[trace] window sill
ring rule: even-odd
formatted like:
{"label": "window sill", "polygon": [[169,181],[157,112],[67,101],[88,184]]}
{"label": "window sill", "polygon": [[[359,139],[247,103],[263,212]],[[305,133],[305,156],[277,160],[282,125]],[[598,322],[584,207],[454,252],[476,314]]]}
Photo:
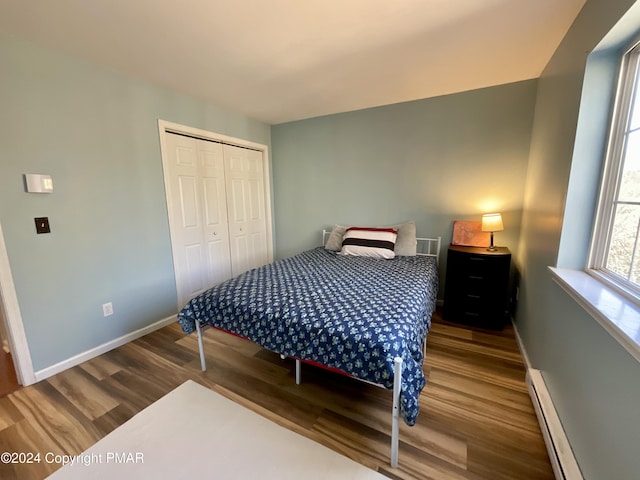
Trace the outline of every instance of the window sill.
{"label": "window sill", "polygon": [[549,267],[553,280],[583,308],[637,360],[640,361],[640,308],[626,298],[585,272],[576,270]]}

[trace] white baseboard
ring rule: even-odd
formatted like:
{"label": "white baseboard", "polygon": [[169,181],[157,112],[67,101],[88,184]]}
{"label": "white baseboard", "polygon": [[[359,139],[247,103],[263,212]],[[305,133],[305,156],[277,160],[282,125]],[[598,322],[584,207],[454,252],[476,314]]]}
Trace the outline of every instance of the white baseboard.
{"label": "white baseboard", "polygon": [[527,371],[532,367],[528,355],[514,321],[512,317],[511,320],[515,337]]}
{"label": "white baseboard", "polygon": [[528,369],[527,374],[527,384],[532,401],[542,432],[555,476],[557,480],[583,480],[583,477],[552,401],[540,371],[535,369]]}
{"label": "white baseboard", "polygon": [[130,333],[110,341],[58,363],[46,368],[35,372],[35,376],[36,382],[40,381],[100,355],[152,332],[177,321],[177,316],[173,315]]}
{"label": "white baseboard", "polygon": [[534,407],[556,479],[561,480],[584,480],[582,475],[550,396],[540,371],[532,368],[527,352],[515,324],[512,319],[514,333],[526,367],[526,381],[530,396]]}

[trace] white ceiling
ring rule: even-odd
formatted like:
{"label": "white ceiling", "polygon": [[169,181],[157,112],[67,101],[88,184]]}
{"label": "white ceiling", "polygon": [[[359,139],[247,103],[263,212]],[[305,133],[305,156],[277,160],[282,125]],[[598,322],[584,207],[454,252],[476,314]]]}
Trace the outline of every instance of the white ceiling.
{"label": "white ceiling", "polygon": [[181,92],[271,124],[447,94],[538,77],[586,0],[0,0],[0,30],[49,46]]}

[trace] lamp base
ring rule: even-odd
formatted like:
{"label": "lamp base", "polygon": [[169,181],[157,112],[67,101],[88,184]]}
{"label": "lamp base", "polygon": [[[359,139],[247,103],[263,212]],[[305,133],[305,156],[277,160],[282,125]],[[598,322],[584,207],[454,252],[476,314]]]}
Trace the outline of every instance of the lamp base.
{"label": "lamp base", "polygon": [[490,232],[490,246],[485,250],[489,251],[494,252],[498,250],[494,245],[494,232]]}

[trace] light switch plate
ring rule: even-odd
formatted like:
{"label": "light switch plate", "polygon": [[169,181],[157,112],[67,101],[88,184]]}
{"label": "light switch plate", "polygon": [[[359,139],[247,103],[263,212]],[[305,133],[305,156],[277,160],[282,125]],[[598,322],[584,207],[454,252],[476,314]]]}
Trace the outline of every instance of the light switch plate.
{"label": "light switch plate", "polygon": [[34,219],[36,227],[36,232],[39,234],[50,233],[50,230],[49,221],[48,217],[38,217]]}

